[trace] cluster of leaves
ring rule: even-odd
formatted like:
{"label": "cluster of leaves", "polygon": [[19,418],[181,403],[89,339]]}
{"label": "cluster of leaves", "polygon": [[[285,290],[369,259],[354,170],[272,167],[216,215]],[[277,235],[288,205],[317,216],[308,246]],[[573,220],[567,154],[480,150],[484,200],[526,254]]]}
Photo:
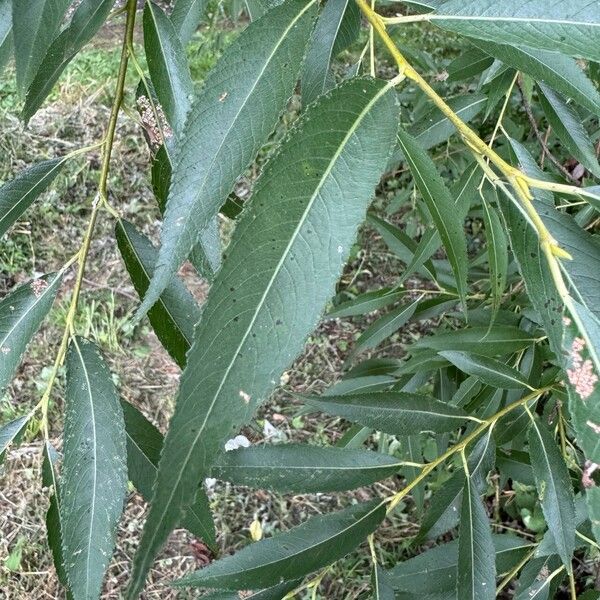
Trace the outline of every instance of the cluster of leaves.
{"label": "cluster of leaves", "polygon": [[[44,482],[53,492],[47,517],[48,539],[61,581],[75,600],[99,598],[129,480],[151,504],[126,597],[138,597],[151,564],[174,527],[183,526],[212,545],[216,536],[202,481],[209,476],[257,488],[303,493],[351,490],[401,473],[406,485],[396,494],[323,515],[217,561],[175,584],[219,590],[205,598],[238,598],[238,590],[260,590],[244,597],[279,599],[302,587],[302,578],[331,564],[370,538],[373,551],[373,593],[376,598],[490,598],[518,576],[517,598],[551,598],[566,577],[575,596],[574,554],[595,556],[600,538],[600,493],[593,476],[600,462],[600,246],[594,233],[600,202],[590,184],[581,198],[561,183],[564,172],[541,172],[524,141],[502,127],[502,115],[518,78],[527,102],[536,97],[556,138],[591,178],[600,174],[592,139],[598,139],[600,38],[600,9],[596,1],[429,0],[405,2],[416,14],[389,21],[425,21],[468,38],[471,47],[448,67],[448,78],[469,91],[448,100],[449,112],[426,102],[437,94],[429,87],[363,76],[368,46],[339,85],[332,69],[334,58],[360,37],[361,12],[353,0],[328,0],[320,10],[317,0],[247,1],[252,21],[227,49],[196,94],[184,51],[205,8],[203,0],[177,0],[170,15],[148,0],[142,13],[148,74],[142,73],[136,101],[152,153],[151,180],[164,218],[159,249],[114,210],[118,248],[142,302],[137,317],[147,316],[161,342],[182,370],[176,407],[165,438],[135,407],[122,400],[95,345],[67,330],[65,418],[61,466],[44,424]],[[292,444],[225,451],[224,445],[270,395],[327,309],[327,318],[348,318],[383,311],[355,343],[342,381],[322,395],[299,398],[310,409],[354,422],[336,448]],[[68,0],[0,0],[0,60],[14,54],[25,122],[36,112],[65,67],[108,17],[113,1],[82,0],[66,18]],[[452,113],[467,121],[500,113],[501,158],[542,183],[523,208],[470,142],[453,159],[460,176],[450,187],[427,152],[455,133]],[[8,385],[29,342],[51,306],[71,261],[62,270],[20,286],[0,302],[0,388]],[[405,265],[394,286],[355,295],[335,287],[364,218]],[[372,535],[409,493],[422,518],[415,548],[444,536],[445,542],[385,570],[378,562]],[[527,485],[537,491],[542,523],[537,539],[493,532],[483,498],[494,492],[509,497]],[[68,157],[37,163],[0,188],[0,234],[4,234],[56,177]],[[242,212],[230,195],[235,183],[268,140],[299,80],[302,113],[267,161]],[[367,209],[379,181],[405,163],[413,177],[399,196],[419,225],[419,238]],[[360,358],[406,325],[441,317],[444,326],[406,347],[406,358]],[[212,285],[202,312],[176,274],[187,258]],[[0,428],[0,457],[21,438],[35,411]],[[394,437],[393,453],[366,451],[363,444],[375,430]],[[483,225],[485,245],[474,250],[466,245],[466,217]],[[123,66],[133,59],[131,37],[137,2],[129,0]],[[222,253],[218,221],[220,211],[236,223],[232,239]],[[425,494],[426,476],[447,468],[451,476],[434,494]],[[561,245],[561,260],[549,261],[542,250],[545,230]],[[424,463],[424,451],[433,439],[439,457]],[[414,275],[422,283],[420,296],[404,285]],[[414,50],[415,63],[430,65],[430,57]],[[86,239],[77,258],[80,270],[85,267]],[[497,509],[515,512],[509,501]]]}

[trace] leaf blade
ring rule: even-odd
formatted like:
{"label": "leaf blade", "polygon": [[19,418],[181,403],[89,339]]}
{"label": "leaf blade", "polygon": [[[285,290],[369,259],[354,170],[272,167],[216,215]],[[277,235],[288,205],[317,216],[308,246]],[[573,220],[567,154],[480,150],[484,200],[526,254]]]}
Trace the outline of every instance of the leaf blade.
{"label": "leaf blade", "polygon": [[69,586],[75,598],[93,599],[99,597],[103,578],[114,547],[116,527],[122,511],[127,487],[125,430],[118,396],[109,371],[95,346],[86,340],[73,338],[67,356],[67,380],[61,494],[61,518],[63,525],[63,551]]}
{"label": "leaf blade", "polygon": [[[271,11],[268,19],[255,21],[230,45],[208,77],[201,93],[192,105],[174,165],[161,236],[161,248],[152,282],[137,314],[141,316],[153,305],[173,274],[190,252],[196,240],[197,232],[206,228],[219,209],[240,174],[252,160],[275,126],[279,114],[292,91],[308,39],[315,0],[288,0]],[[239,60],[240,56],[253,57],[249,64]],[[231,146],[236,146],[239,150],[231,154]]]}

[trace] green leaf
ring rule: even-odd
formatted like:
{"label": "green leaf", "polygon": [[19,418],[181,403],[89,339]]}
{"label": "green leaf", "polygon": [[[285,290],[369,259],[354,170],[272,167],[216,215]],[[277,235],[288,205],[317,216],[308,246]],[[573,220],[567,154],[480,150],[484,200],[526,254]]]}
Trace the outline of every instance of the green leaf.
{"label": "green leaf", "polygon": [[515,596],[515,600],[548,600],[555,597],[554,592],[557,592],[556,584],[560,582],[564,573],[560,566],[560,560],[557,555],[545,558],[534,558],[526,564],[519,578]]}
{"label": "green leaf", "polygon": [[391,392],[385,391],[357,394],[347,394],[340,396],[300,396],[300,398],[318,410],[391,434],[404,434],[409,431],[413,433],[428,431],[439,433],[452,431],[463,425],[469,417],[464,411],[428,396],[404,392]]}
{"label": "green leaf", "polygon": [[460,520],[457,569],[457,597],[462,599],[483,600],[494,600],[495,594],[496,571],[494,557],[494,546],[491,529],[486,512],[481,501],[477,489],[468,474],[465,478]]}
{"label": "green leaf", "polygon": [[32,416],[32,414],[30,413],[17,418],[5,424],[0,427],[0,464],[2,464],[7,450],[11,444],[17,442],[24,431],[28,423]]}
{"label": "green leaf", "polygon": [[359,353],[371,348],[374,348],[391,335],[397,331],[410,320],[421,300],[420,298],[410,304],[406,305],[401,305],[382,317],[373,322],[361,335],[356,342],[347,360],[350,361]]}
{"label": "green leaf", "polygon": [[23,93],[31,82],[48,49],[52,43],[61,23],[64,14],[71,2],[70,0],[19,0],[13,3],[12,15],[14,42],[17,88]]}
{"label": "green leaf", "polygon": [[193,104],[177,151],[161,235],[162,244],[152,282],[137,315],[142,316],[156,301],[176,270],[187,256],[196,240],[197,232],[204,229],[215,216],[239,176],[254,157],[273,129],[280,113],[292,92],[305,50],[315,9],[315,0],[289,0],[268,12],[270,17],[252,22],[226,50],[214,69],[210,72],[200,94]]}
{"label": "green leaf", "polygon": [[[392,252],[396,254],[400,260],[408,265],[412,263],[417,249],[417,243],[399,228],[374,214],[369,213],[368,218],[368,223],[375,228],[378,233],[382,236],[383,240]],[[426,275],[435,280],[435,269],[430,261],[425,261],[424,265],[416,271]]]}
{"label": "green leaf", "polygon": [[410,349],[430,348],[438,352],[447,351],[457,351],[472,352],[491,357],[519,351],[524,349],[536,342],[537,338],[533,335],[515,327],[503,325],[495,325],[491,327],[473,327],[439,333],[419,339]]}
{"label": "green leaf", "polygon": [[12,0],[0,0],[0,69],[4,69],[3,68],[13,54],[12,12]]}
{"label": "green leaf", "polygon": [[286,444],[282,445],[242,448],[224,453],[211,471],[211,476],[237,484],[259,489],[268,489],[282,492],[311,493],[348,490],[367,485],[394,475],[402,466],[398,460],[388,455],[369,451],[344,448],[324,448],[302,444]]}
{"label": "green leaf", "polygon": [[356,2],[349,0],[328,0],[322,10],[312,35],[305,58],[301,80],[303,104],[307,105],[336,84],[331,70],[331,66],[334,58],[357,38],[360,30],[360,11]]}
{"label": "green leaf", "polygon": [[547,120],[553,131],[572,155],[596,177],[600,177],[600,167],[593,145],[582,124],[580,118],[570,106],[559,95],[541,82],[538,86],[539,92],[539,100]]}
{"label": "green leaf", "polygon": [[532,420],[528,433],[529,448],[531,463],[544,516],[549,528],[554,538],[558,552],[567,570],[571,571],[571,562],[575,544],[575,512],[572,487],[567,468],[553,437],[547,428],[537,418]]}
{"label": "green leaf", "polygon": [[[192,344],[194,327],[200,318],[200,309],[193,297],[178,277],[174,277],[164,291],[156,303],[148,312],[148,317],[155,332],[162,344],[179,366],[184,367],[186,354]],[[123,219],[115,228],[117,244],[135,288],[141,298],[145,293],[153,274],[158,252],[147,238],[138,232],[133,225]]]}
{"label": "green leaf", "polygon": [[0,391],[6,387],[12,378],[30,341],[39,328],[43,320],[52,306],[62,279],[62,273],[46,275],[29,283],[23,284],[10,293],[0,301]]}
{"label": "green leaf", "polygon": [[9,181],[0,187],[0,237],[5,234],[8,230],[25,211],[48,186],[55,179],[65,162],[63,158],[57,158],[38,163],[26,169],[17,175],[14,179]]}
{"label": "green leaf", "polygon": [[[128,402],[121,401],[126,430],[128,477],[147,502],[151,500],[161,451],[163,446],[163,436],[155,426],[136,408]],[[186,510],[180,524],[202,540],[212,548],[216,548],[216,535],[208,500],[201,485],[197,490],[195,502]]]}
{"label": "green leaf", "polygon": [[165,13],[152,2],[148,1],[145,6],[143,15],[144,47],[150,76],[157,98],[172,129],[176,138],[181,135],[187,114],[190,108],[193,91],[193,84],[187,63],[185,51],[174,26]]}
{"label": "green leaf", "polygon": [[27,91],[22,114],[23,121],[27,122],[40,107],[65,68],[79,51],[94,35],[104,22],[114,4],[113,0],[83,0],[77,7],[68,26],[53,40],[37,70]]}
{"label": "green leaf", "polygon": [[588,79],[575,60],[552,51],[540,50],[523,46],[510,46],[503,44],[480,40],[471,40],[473,44],[513,68],[528,74],[537,81],[542,82],[571,98],[595,114],[600,114],[600,94],[592,82]]}
{"label": "green leaf", "polygon": [[170,18],[178,34],[182,44],[184,46],[190,41],[206,9],[209,0],[175,0]]}
{"label": "green leaf", "polygon": [[55,450],[48,441],[44,445],[44,454],[42,470],[42,482],[45,488],[49,488],[51,495],[46,517],[47,541],[52,554],[54,566],[59,580],[63,586],[68,588],[68,583],[64,563],[62,544],[63,526],[60,514],[60,492],[56,470],[57,454]]}
{"label": "green leaf", "polygon": [[65,414],[60,513],[63,526],[63,552],[69,585],[74,597],[83,600],[99,599],[104,575],[114,548],[116,528],[122,512],[127,486],[125,429],[118,395],[109,371],[95,346],[84,338],[73,338],[67,354],[67,382],[65,396]]}
{"label": "green leaf", "polygon": [[523,45],[596,61],[600,61],[600,17],[595,0],[572,0],[568,2],[556,2],[549,5],[545,0],[531,0],[524,2],[517,0],[498,2],[494,0],[449,0],[440,6],[432,19],[439,26],[460,34],[510,45]]}
{"label": "green leaf", "polygon": [[[226,257],[207,298],[181,380],[177,404],[161,459],[156,490],[140,548],[131,596],[136,595],[151,560],[176,521],[180,508],[190,504],[197,484],[222,449],[224,441],[251,417],[254,408],[268,396],[283,372],[301,350],[331,295],[355,238],[373,191],[384,169],[394,138],[398,115],[394,87],[381,81],[353,79],[309,107],[284,142],[279,152],[267,163],[234,233]],[[353,199],[340,210],[340,195]],[[368,156],[356,150],[369,146]],[[198,386],[202,386],[203,394],[197,395]]]}
{"label": "green leaf", "polygon": [[463,305],[466,311],[467,275],[468,263],[465,236],[462,223],[454,208],[454,202],[450,193],[442,179],[437,172],[435,165],[431,159],[412,137],[400,128],[398,134],[399,143],[409,165],[416,184],[420,191],[438,231],[454,273],[456,286]]}
{"label": "green leaf", "polygon": [[481,73],[491,66],[494,60],[491,56],[477,48],[470,48],[462,53],[450,63],[447,69],[448,75],[448,82],[460,81],[471,78]]}
{"label": "green leaf", "polygon": [[385,506],[378,499],[370,502],[357,504],[341,511],[311,518],[301,525],[262,541],[247,546],[232,556],[226,557],[173,583],[178,586],[195,586],[231,589],[243,589],[267,586],[303,576],[344,556],[354,549],[364,539],[377,528],[385,516]]}
{"label": "green leaf", "polygon": [[334,306],[326,315],[330,318],[336,318],[356,316],[361,316],[381,309],[402,299],[408,292],[408,290],[383,288],[384,289],[369,291],[357,296],[353,299]]}
{"label": "green leaf", "polygon": [[475,376],[484,383],[493,387],[504,389],[519,389],[525,387],[533,390],[526,378],[516,369],[506,364],[495,359],[469,352],[451,351],[443,351],[439,353],[465,373]]}
{"label": "green leaf", "polygon": [[[449,591],[456,593],[458,554],[458,539],[454,541],[437,546],[413,558],[399,563],[387,572],[389,579],[395,590],[410,592],[419,597],[424,594],[439,593]],[[501,573],[508,571],[520,561],[531,547],[531,543],[510,534],[492,534],[496,564],[496,572]]]}
{"label": "green leaf", "polygon": [[[492,301],[491,306],[492,315],[491,322],[493,324],[502,303],[502,297],[506,285],[508,269],[508,242],[503,226],[494,206],[488,203],[485,192],[482,196],[482,205],[486,239],[486,244],[488,255],[488,262],[490,270],[490,284]],[[497,203],[497,195],[495,189],[486,187],[486,193],[491,195],[496,205]]]}
{"label": "green leaf", "polygon": [[374,564],[371,573],[371,584],[373,592],[373,600],[395,600],[395,594],[385,572],[378,564]]}

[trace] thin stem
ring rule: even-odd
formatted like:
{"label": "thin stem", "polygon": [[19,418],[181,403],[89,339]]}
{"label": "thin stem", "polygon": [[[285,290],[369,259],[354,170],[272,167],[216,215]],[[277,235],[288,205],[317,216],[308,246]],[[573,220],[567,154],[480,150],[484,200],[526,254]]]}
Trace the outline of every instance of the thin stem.
{"label": "thin stem", "polygon": [[[59,370],[64,361],[69,341],[74,332],[74,323],[80,294],[84,277],[86,263],[101,202],[108,205],[107,186],[112,151],[119,112],[123,98],[128,59],[128,46],[133,38],[136,6],[136,0],[128,0],[126,7],[127,15],[124,37],[114,99],[105,135],[102,144],[102,163],[99,182],[98,192],[92,203],[92,210],[86,231],[79,251],[75,258],[78,264],[77,273],[61,341],[48,383],[39,404],[42,415],[42,426],[44,438],[48,440],[48,411],[50,395]],[[82,149],[76,152],[82,152],[87,149]]]}
{"label": "thin stem", "polygon": [[573,570],[571,570],[568,574],[569,582],[569,586],[570,596],[571,600],[577,600],[577,596],[575,579]]}
{"label": "thin stem", "polygon": [[498,586],[496,590],[496,596],[498,596],[502,591],[528,562],[534,555],[537,547],[537,544],[531,551],[526,554],[523,558],[502,580]]}
{"label": "thin stem", "polygon": [[431,15],[429,14],[423,14],[419,15],[411,15],[392,17],[382,17],[382,21],[386,24],[391,25],[405,24],[417,22],[430,21]]}
{"label": "thin stem", "polygon": [[401,490],[392,496],[384,499],[383,503],[389,503],[387,510],[387,514],[391,513],[402,499],[435,469],[449,458],[458,452],[463,452],[468,445],[504,416],[516,408],[523,406],[527,407],[527,403],[535,399],[537,400],[540,396],[551,389],[551,386],[534,391],[513,403],[505,407],[487,419],[483,420],[481,424],[468,435],[433,461],[424,466],[420,474],[416,477]]}
{"label": "thin stem", "polygon": [[[370,25],[369,32],[369,43],[370,65],[370,73],[373,78],[376,76],[375,59],[375,34],[374,29],[372,25]],[[375,0],[371,0],[371,10],[375,11]]]}

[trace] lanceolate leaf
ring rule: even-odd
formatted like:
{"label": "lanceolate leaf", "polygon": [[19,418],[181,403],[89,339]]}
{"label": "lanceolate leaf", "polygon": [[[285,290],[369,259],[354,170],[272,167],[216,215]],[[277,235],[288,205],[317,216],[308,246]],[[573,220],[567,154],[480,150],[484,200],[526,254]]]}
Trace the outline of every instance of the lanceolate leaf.
{"label": "lanceolate leaf", "polygon": [[[492,324],[493,323],[502,303],[502,297],[506,284],[508,268],[508,241],[504,232],[504,228],[494,206],[488,203],[485,193],[482,197],[482,204],[490,275]],[[497,202],[497,195],[495,190],[488,191]]]}
{"label": "lanceolate leaf", "polygon": [[[193,99],[194,89],[186,59],[184,48],[173,25],[160,8],[156,7],[152,2],[147,2],[144,11],[144,46],[153,87],[148,93],[155,95],[176,140],[181,138],[185,121]],[[221,250],[217,216],[197,234],[197,242],[190,255],[190,260],[198,272],[210,281],[220,266]],[[177,143],[167,137],[166,125],[161,124],[162,146],[153,159],[152,174],[153,187],[162,213],[166,210],[167,192],[170,186]],[[152,115],[156,121],[161,121],[160,116]]]}
{"label": "lanceolate leaf", "polygon": [[472,48],[462,53],[451,62],[447,69],[449,76],[447,81],[459,81],[473,77],[481,73],[490,67],[494,61],[492,57],[477,48]]}
{"label": "lanceolate leaf", "polygon": [[67,356],[67,384],[65,396],[65,423],[63,453],[60,515],[63,526],[63,553],[69,586],[75,598],[89,600],[99,598],[104,574],[113,551],[117,524],[122,512],[127,486],[125,427],[118,396],[109,371],[95,346],[83,338],[73,338]]}
{"label": "lanceolate leaf", "polygon": [[575,546],[575,512],[572,488],[567,468],[555,441],[547,428],[537,418],[532,421],[528,433],[531,463],[536,481],[536,485],[545,519],[554,538],[558,552],[566,568],[570,571],[572,556]]}
{"label": "lanceolate leaf", "polygon": [[600,166],[593,145],[584,128],[579,117],[573,110],[559,95],[546,85],[539,83],[539,99],[549,124],[570,153],[576,158],[592,173],[597,177],[600,177]]}
{"label": "lanceolate leaf", "polygon": [[17,441],[24,431],[32,415],[31,414],[27,414],[11,421],[1,426],[0,427],[0,464],[3,462],[6,452],[10,445]]}
{"label": "lanceolate leaf", "polygon": [[58,30],[65,12],[72,0],[19,0],[13,3],[12,17],[14,42],[17,86],[22,93],[27,89],[53,40]]}
{"label": "lanceolate leaf", "polygon": [[144,47],[150,75],[158,100],[171,127],[176,137],[180,136],[191,103],[193,92],[193,85],[189,71],[183,46],[172,23],[161,9],[149,0],[145,5],[143,18],[144,30]]}
{"label": "lanceolate leaf", "polygon": [[493,0],[449,0],[441,5],[434,16],[435,22],[439,26],[467,36],[508,44],[522,45],[600,61],[600,17],[595,0],[573,0],[569,2],[555,1],[550,4],[544,0],[530,0],[526,2],[515,0],[500,2]]}
{"label": "lanceolate leaf", "polygon": [[[418,596],[446,592],[450,591],[456,593],[458,554],[458,540],[438,546],[404,562],[398,564],[386,572],[395,590],[410,592]],[[502,535],[494,534],[492,537],[496,562],[496,569],[497,573],[503,573],[514,567],[530,548],[531,544],[525,540],[512,535]],[[450,597],[456,598],[456,594]]]}
{"label": "lanceolate leaf", "polygon": [[600,114],[600,94],[594,85],[587,77],[574,59],[562,55],[555,52],[520,46],[508,45],[481,40],[471,40],[475,45],[509,66],[528,74],[536,80],[544,83],[580,104],[595,114]]}
{"label": "lanceolate leaf", "polygon": [[515,327],[498,324],[490,328],[486,327],[474,327],[440,333],[422,338],[410,348],[430,348],[439,352],[448,350],[455,351],[473,352],[485,356],[496,356],[518,351],[528,347],[537,341],[535,336]]}
{"label": "lanceolate leaf", "polygon": [[233,555],[222,559],[176,582],[176,585],[211,587],[230,589],[244,589],[268,586],[305,575],[344,556],[359,544],[378,526],[385,516],[385,507],[378,499],[368,503],[358,504],[338,512],[312,518],[303,524],[284,533],[278,534],[269,539],[252,544]]}
{"label": "lanceolate leaf", "polygon": [[[398,114],[394,88],[388,84],[366,79],[354,79],[311,106],[284,142],[279,153],[266,165],[251,199],[236,228],[227,256],[207,299],[181,381],[181,387],[159,467],[157,486],[140,549],[131,596],[138,592],[150,562],[177,519],[181,509],[191,502],[197,485],[223,447],[223,442],[251,416],[255,407],[264,400],[299,351],[330,298],[372,194],[385,166],[394,137]],[[343,207],[339,203],[340,196],[346,198]],[[368,155],[360,150],[368,146]]]}
{"label": "lanceolate leaf", "polygon": [[196,240],[197,232],[204,229],[215,216],[234,184],[235,180],[254,157],[273,129],[280,113],[292,92],[304,53],[315,9],[315,0],[289,0],[269,12],[269,17],[252,23],[227,49],[208,77],[188,116],[184,133],[178,145],[161,237],[162,244],[153,279],[138,313],[143,314],[154,304],[176,270],[187,256]]}
{"label": "lanceolate leaf", "polygon": [[45,55],[28,89],[22,114],[23,119],[27,122],[42,104],[61,74],[68,64],[79,51],[94,35],[104,22],[114,4],[113,0],[83,0],[76,8],[69,25],[54,40]]}
{"label": "lanceolate leaf", "polygon": [[0,70],[3,69],[12,54],[13,47],[12,34],[12,12],[11,10],[12,0],[0,0]]}
{"label": "lanceolate leaf", "polygon": [[400,329],[413,315],[421,299],[420,298],[410,304],[400,306],[371,324],[359,338],[356,343],[348,359],[350,360],[357,354],[369,348],[374,348],[391,335]]}
{"label": "lanceolate leaf", "polygon": [[301,396],[303,400],[317,409],[378,430],[393,434],[401,435],[409,432],[413,434],[423,431],[443,432],[452,431],[463,425],[469,417],[463,410],[427,396],[404,392],[386,392],[358,393],[339,396]]}
{"label": "lanceolate leaf", "polygon": [[527,380],[518,370],[498,360],[468,352],[452,351],[443,351],[439,353],[446,358],[453,364],[466,373],[478,377],[482,382],[497,388],[508,389],[519,389],[525,387],[532,389]]}
{"label": "lanceolate leaf", "polygon": [[[192,343],[194,326],[200,320],[200,309],[191,294],[178,278],[174,277],[147,315],[157,336],[167,351],[182,368],[185,364],[185,356]],[[153,274],[158,252],[147,238],[137,231],[133,225],[124,220],[116,225],[116,237],[119,249],[136,290],[141,298],[145,293]]]}
{"label": "lanceolate leaf", "polygon": [[47,540],[53,557],[53,561],[59,580],[63,586],[68,587],[68,583],[64,563],[62,547],[63,526],[61,520],[59,507],[60,503],[60,493],[56,468],[57,454],[53,447],[47,441],[44,445],[44,454],[42,472],[42,482],[44,486],[49,489],[50,497],[49,506],[46,517]]}
{"label": "lanceolate leaf", "polygon": [[457,597],[466,600],[493,600],[495,596],[495,587],[496,575],[494,555],[494,547],[491,530],[488,518],[476,488],[467,474],[463,491],[459,533],[457,572]]}
{"label": "lanceolate leaf", "polygon": [[[148,421],[142,413],[129,403],[122,401],[121,405],[123,410],[127,440],[127,453],[128,475],[129,479],[140,493],[147,501],[151,501],[153,486],[156,478],[157,468],[163,444],[163,436],[153,424]],[[180,524],[212,547],[216,547],[215,529],[207,497],[202,487],[199,486],[194,503],[187,510]]]}
{"label": "lanceolate leaf", "polygon": [[52,305],[62,279],[62,273],[47,275],[20,286],[0,301],[0,390],[4,389],[14,375],[29,342],[40,326]]}
{"label": "lanceolate leaf", "polygon": [[385,288],[378,290],[372,291],[361,294],[355,298],[342,303],[334,307],[329,311],[327,317],[334,318],[348,317],[362,315],[381,309],[402,299],[408,292],[403,289],[391,289]]}
{"label": "lanceolate leaf", "polygon": [[362,450],[330,448],[296,444],[243,448],[227,452],[222,455],[211,472],[212,477],[255,488],[286,492],[311,493],[346,490],[368,485],[395,474],[402,466],[398,460],[388,455]]}
{"label": "lanceolate leaf", "polygon": [[431,214],[434,223],[439,233],[455,276],[457,289],[464,306],[466,302],[467,281],[467,270],[468,266],[465,237],[462,224],[454,208],[454,202],[448,189],[439,175],[432,160],[413,138],[400,128],[398,134],[399,143],[409,165],[416,184]]}
{"label": "lanceolate leaf", "polygon": [[314,29],[304,63],[301,80],[303,101],[306,105],[311,102],[334,85],[335,81],[331,69],[331,65],[336,54],[340,52],[357,37],[360,29],[360,11],[357,4],[352,0],[330,0],[324,6]]}
{"label": "lanceolate leaf", "polygon": [[58,174],[64,163],[63,159],[58,158],[41,162],[32,166],[18,174],[14,179],[4,184],[0,189],[0,237],[5,233],[48,186]]}
{"label": "lanceolate leaf", "polygon": [[195,31],[208,3],[208,0],[175,0],[170,18],[178,34],[183,46],[187,44]]}

